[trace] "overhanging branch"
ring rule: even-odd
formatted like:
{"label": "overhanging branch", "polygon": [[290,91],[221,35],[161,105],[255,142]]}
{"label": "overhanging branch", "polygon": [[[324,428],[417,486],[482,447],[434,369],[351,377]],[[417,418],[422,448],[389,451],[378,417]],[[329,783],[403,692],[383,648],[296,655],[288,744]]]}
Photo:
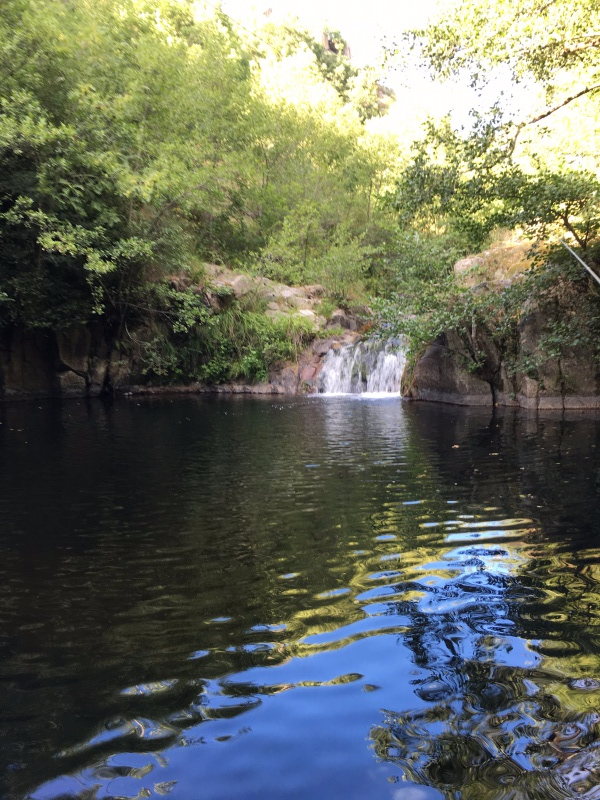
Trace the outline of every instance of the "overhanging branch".
{"label": "overhanging branch", "polygon": [[600,84],[589,87],[587,87],[579,92],[567,98],[559,104],[547,110],[541,114],[531,119],[521,123],[519,127],[534,124],[544,119],[577,99],[587,94],[589,94],[600,89]]}

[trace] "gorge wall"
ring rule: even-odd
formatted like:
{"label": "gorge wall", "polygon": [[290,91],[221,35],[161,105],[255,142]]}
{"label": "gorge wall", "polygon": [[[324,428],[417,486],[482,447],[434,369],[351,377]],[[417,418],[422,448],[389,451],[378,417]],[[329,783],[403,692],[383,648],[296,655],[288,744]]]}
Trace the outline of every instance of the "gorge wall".
{"label": "gorge wall", "polygon": [[241,381],[213,385],[196,383],[174,386],[161,386],[149,384],[143,373],[144,363],[140,352],[135,350],[126,352],[116,346],[110,333],[99,323],[91,326],[78,326],[59,332],[48,330],[6,329],[0,333],[0,400],[27,398],[95,397],[116,393],[144,394],[209,392],[213,393],[294,395],[316,391],[320,369],[327,351],[355,342],[360,336],[352,330],[323,338],[316,338],[295,363],[284,363],[274,366],[267,382],[255,383]]}
{"label": "gorge wall", "polygon": [[[585,345],[561,346],[559,356],[549,357],[543,340],[549,315],[548,309],[538,308],[525,315],[518,324],[510,354],[503,350],[488,331],[477,331],[475,344],[480,357],[476,364],[472,356],[474,343],[466,334],[460,335],[455,331],[447,331],[436,339],[418,360],[410,373],[405,374],[404,393],[408,398],[473,406],[511,406],[543,410],[600,409],[600,369],[595,348]],[[566,306],[552,311],[567,316],[574,310]]]}
{"label": "gorge wall", "polygon": [[[105,321],[84,325],[75,325],[65,330],[33,329],[11,326],[0,330],[0,400],[49,397],[94,397],[111,393],[213,392],[217,393],[290,395],[315,391],[323,358],[330,349],[354,342],[359,336],[360,319],[338,308],[329,313],[327,318],[318,314],[324,289],[319,285],[292,287],[264,278],[234,272],[224,267],[206,264],[203,282],[191,289],[202,296],[211,314],[219,314],[233,303],[253,302],[263,309],[264,317],[276,320],[303,318],[314,330],[315,339],[294,362],[276,363],[271,368],[268,381],[256,382],[239,380],[229,383],[205,384],[190,382],[173,386],[151,381],[145,373],[147,362],[145,347],[155,334],[144,322],[120,337]],[[190,287],[183,279],[171,278],[171,289],[184,292]],[[125,347],[118,344],[119,338],[127,340]]]}
{"label": "gorge wall", "polygon": [[0,332],[0,400],[22,397],[53,397],[98,396],[109,391],[122,389],[140,377],[140,368],[133,357],[120,352],[102,323],[93,325],[78,326],[62,331],[10,327]]}

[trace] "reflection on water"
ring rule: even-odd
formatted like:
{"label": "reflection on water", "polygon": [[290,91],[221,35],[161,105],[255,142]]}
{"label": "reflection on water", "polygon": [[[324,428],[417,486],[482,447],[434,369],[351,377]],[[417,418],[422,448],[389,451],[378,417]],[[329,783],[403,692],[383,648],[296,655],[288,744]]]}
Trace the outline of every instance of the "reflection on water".
{"label": "reflection on water", "polygon": [[195,400],[14,405],[0,408],[0,692],[0,795],[12,798],[265,798],[359,798],[499,800],[600,797],[600,590],[598,420],[530,417],[353,398],[307,398],[294,400]]}

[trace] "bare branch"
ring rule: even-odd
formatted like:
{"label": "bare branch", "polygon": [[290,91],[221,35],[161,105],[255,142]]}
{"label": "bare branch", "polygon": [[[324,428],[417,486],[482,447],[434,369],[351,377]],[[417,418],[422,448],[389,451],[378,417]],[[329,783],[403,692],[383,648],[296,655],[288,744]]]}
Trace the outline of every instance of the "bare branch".
{"label": "bare branch", "polygon": [[520,124],[519,128],[525,125],[529,125],[534,124],[546,118],[560,109],[577,99],[585,95],[595,91],[600,90],[600,84],[589,87],[587,87],[574,95],[567,98],[559,104],[547,110],[543,113],[535,117]]}
{"label": "bare branch", "polygon": [[518,10],[513,19],[513,25],[520,17],[527,16],[534,12],[539,16],[545,12],[549,7],[555,4],[558,0],[548,0],[541,8],[537,9],[538,10],[525,7]]}

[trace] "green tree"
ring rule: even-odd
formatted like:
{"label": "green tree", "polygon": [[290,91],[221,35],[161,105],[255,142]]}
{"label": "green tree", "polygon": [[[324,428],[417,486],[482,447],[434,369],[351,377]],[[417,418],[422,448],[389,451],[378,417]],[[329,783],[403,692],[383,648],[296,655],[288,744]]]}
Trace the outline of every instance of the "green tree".
{"label": "green tree", "polygon": [[532,78],[546,88],[550,94],[558,93],[561,76],[567,71],[572,77],[572,90],[556,95],[556,107],[572,101],[576,95],[591,94],[600,88],[600,75],[598,54],[600,47],[600,8],[595,0],[574,0],[568,3],[532,0],[516,3],[511,0],[494,0],[493,4],[479,0],[459,0],[445,9],[442,16],[423,29],[412,32],[406,36],[413,44],[417,44],[423,57],[438,75],[445,77],[467,71],[475,85],[485,81],[500,66],[507,67],[515,81]]}
{"label": "green tree", "polygon": [[8,0],[9,13],[0,24],[0,78],[3,86],[0,108],[1,181],[0,188],[0,231],[5,249],[0,284],[16,301],[8,307],[10,319],[30,325],[64,325],[110,308],[122,315],[128,304],[126,293],[149,273],[181,267],[191,246],[189,220],[209,213],[211,221],[236,205],[240,184],[235,154],[247,137],[243,122],[250,99],[251,78],[247,58],[236,39],[216,19],[194,26],[189,7],[173,2],[152,3],[74,2],[67,5],[46,0]]}
{"label": "green tree", "polygon": [[487,114],[474,110],[472,130],[458,133],[447,125],[429,126],[426,136],[415,148],[413,161],[399,182],[396,204],[409,217],[430,203],[431,211],[461,220],[480,232],[480,242],[495,224],[524,226],[528,232],[545,237],[553,231],[571,236],[584,250],[597,234],[596,215],[596,180],[600,172],[600,162],[589,138],[600,128],[600,118],[594,98],[600,89],[599,52],[600,6],[591,0],[575,0],[570,4],[532,0],[516,5],[512,0],[495,0],[492,4],[474,0],[460,0],[448,8],[426,28],[408,33],[406,38],[438,77],[468,76],[474,86],[480,87],[499,74],[530,87],[529,98],[538,108],[523,110],[500,100]]}
{"label": "green tree", "polygon": [[[220,11],[199,17],[195,3],[177,0],[5,0],[0,29],[0,324],[59,329],[101,318],[110,337],[121,339],[129,329],[145,328],[148,372],[169,379],[198,376],[216,343],[235,336],[245,345],[234,353],[240,373],[262,375],[287,334],[271,330],[257,309],[231,308],[228,324],[218,322],[199,286],[204,261],[215,261],[300,281],[322,279],[334,296],[359,295],[374,263],[366,235],[387,236],[378,200],[389,181],[389,165],[397,159],[393,143],[370,135],[362,123],[375,90],[371,72],[356,70],[344,55],[333,53],[301,31],[272,32],[273,43],[260,43]],[[284,91],[291,81],[297,92]],[[225,375],[214,366],[210,375]]]}

